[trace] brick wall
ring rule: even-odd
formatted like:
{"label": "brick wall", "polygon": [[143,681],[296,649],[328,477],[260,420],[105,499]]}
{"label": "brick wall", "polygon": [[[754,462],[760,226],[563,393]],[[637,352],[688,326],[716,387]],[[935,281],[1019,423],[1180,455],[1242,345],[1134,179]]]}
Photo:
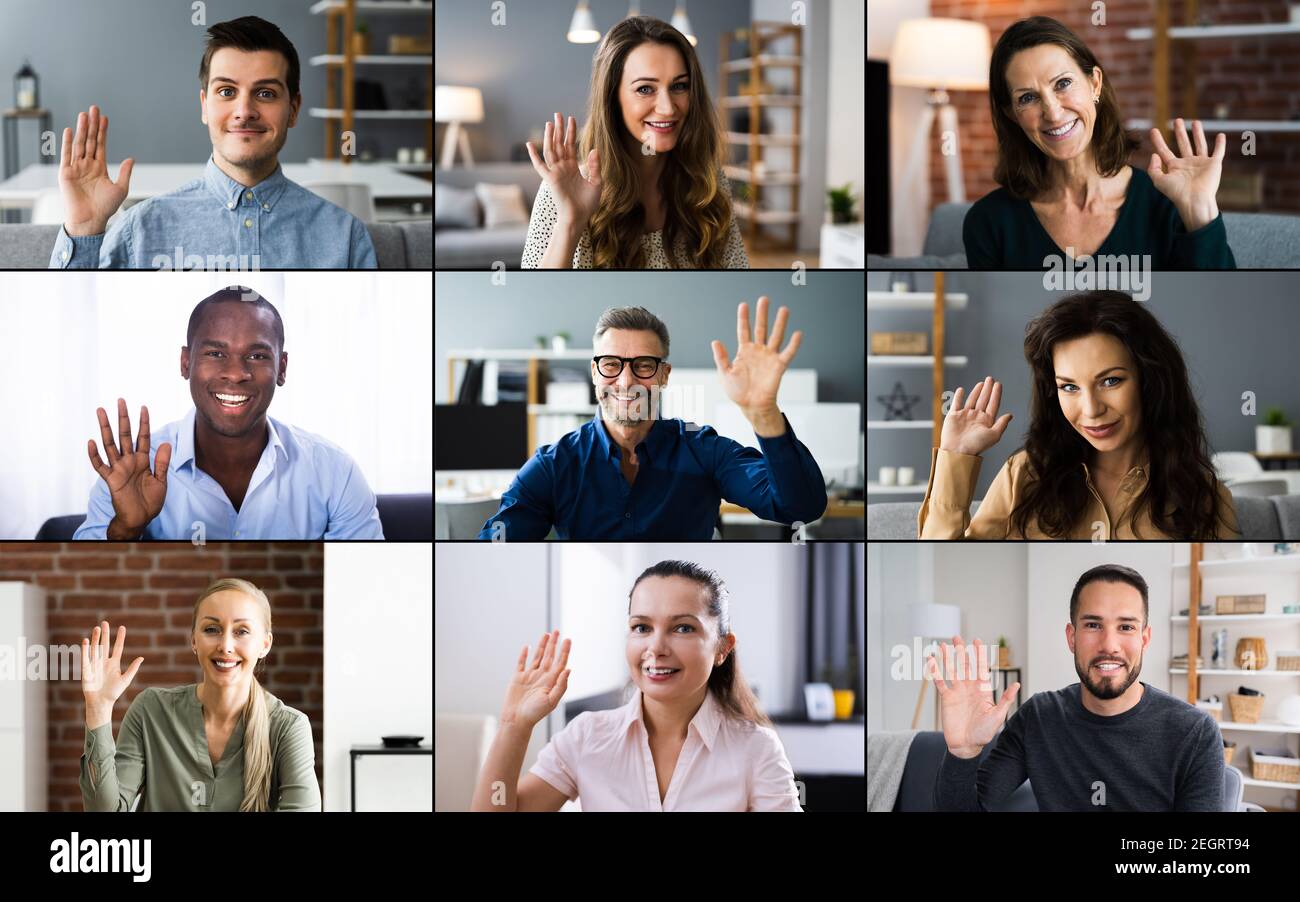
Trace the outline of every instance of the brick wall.
{"label": "brick wall", "polygon": [[[274,643],[259,681],[275,696],[309,716],[315,742],[317,775],[323,788],[322,738],[323,718],[322,654],[323,644],[323,544],[316,542],[288,543],[253,542],[213,543],[199,549],[187,543],[23,543],[0,543],[0,579],[32,582],[46,588],[48,644],[78,646],[100,620],[127,627],[124,661],[143,655],[145,662],[113,713],[114,736],[131,701],[142,689],[200,682],[202,674],[188,643],[193,609],[198,593],[216,578],[231,576],[247,579],[265,591],[272,606]],[[80,812],[79,763],[85,736],[84,704],[79,682],[51,680],[48,690],[49,810]]]}
{"label": "brick wall", "polygon": [[[1214,119],[1216,104],[1228,103],[1232,119],[1288,120],[1300,115],[1300,34],[1273,37],[1195,40],[1197,105],[1191,110],[1181,108],[1184,85],[1194,76],[1181,64],[1178,41],[1172,42],[1170,85],[1171,117]],[[1090,46],[1117,92],[1124,118],[1152,118],[1154,93],[1151,65],[1154,43],[1130,41],[1124,35],[1129,28],[1152,26],[1154,17],[1154,0],[1107,0],[1105,27],[1091,25],[1091,2],[1051,0],[930,0],[931,16],[978,20],[989,27],[991,46],[1011,23],[1031,15],[1046,15],[1061,21]],[[1229,135],[1225,175],[1263,174],[1265,211],[1300,212],[1300,133],[1258,133],[1255,157],[1241,155],[1241,136]],[[959,118],[967,199],[975,200],[997,187],[992,175],[997,156],[987,92],[956,91],[951,93]],[[1286,22],[1287,4],[1278,0],[1201,0],[1198,10],[1214,24]],[[931,207],[948,199],[936,124],[931,143]],[[1153,151],[1144,133],[1142,145],[1129,162],[1145,170]],[[1170,25],[1183,25],[1183,3],[1171,2]],[[1206,130],[1212,147],[1215,132]]]}

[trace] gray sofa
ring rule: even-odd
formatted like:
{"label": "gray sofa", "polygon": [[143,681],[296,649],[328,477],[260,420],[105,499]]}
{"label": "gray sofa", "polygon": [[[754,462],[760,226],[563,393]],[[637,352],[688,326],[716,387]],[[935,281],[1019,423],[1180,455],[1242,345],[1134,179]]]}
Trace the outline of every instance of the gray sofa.
{"label": "gray sofa", "polygon": [[[366,226],[374,245],[379,269],[408,269],[431,270],[433,265],[432,242],[434,225],[428,220],[397,223],[370,223]],[[47,269],[60,225],[0,224],[0,269]]]}
{"label": "gray sofa", "polygon": [[[1254,541],[1300,541],[1300,495],[1283,495],[1267,497],[1234,495],[1233,500],[1243,540]],[[921,501],[911,502],[892,502],[867,505],[867,540],[902,539],[915,539],[917,522]],[[979,501],[971,504],[972,517],[978,508]]]}
{"label": "gray sofa", "polygon": [[[508,269],[520,268],[527,231],[527,223],[486,229],[482,227],[482,215],[480,209],[478,226],[474,228],[437,228],[435,239],[435,264],[437,269],[490,269],[497,261],[504,262]],[[495,184],[518,184],[522,189],[529,214],[542,181],[530,163],[495,163],[445,170],[435,169],[435,183],[461,189],[472,189],[480,182]]]}
{"label": "gray sofa", "polygon": [[[1300,268],[1300,216],[1275,214],[1223,212],[1228,242],[1239,268]],[[921,256],[911,257],[868,256],[868,268],[874,270],[913,269],[967,269],[962,236],[963,220],[972,203],[944,203],[935,208],[928,226]]]}

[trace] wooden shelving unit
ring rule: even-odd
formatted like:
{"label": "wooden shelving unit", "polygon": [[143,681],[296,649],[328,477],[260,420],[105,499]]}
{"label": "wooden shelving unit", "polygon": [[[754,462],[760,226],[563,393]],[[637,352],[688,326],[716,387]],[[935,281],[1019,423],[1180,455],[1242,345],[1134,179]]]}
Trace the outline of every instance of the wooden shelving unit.
{"label": "wooden shelving unit", "polygon": [[[1215,669],[1197,668],[1201,622],[1230,623],[1292,622],[1300,626],[1300,615],[1277,614],[1201,615],[1199,611],[1203,595],[1203,579],[1208,574],[1222,576],[1264,573],[1300,572],[1300,555],[1232,560],[1205,561],[1203,543],[1190,543],[1190,556],[1188,565],[1174,565],[1175,574],[1186,569],[1189,577],[1188,615],[1175,615],[1170,618],[1172,624],[1187,624],[1188,664],[1186,668],[1168,668],[1170,675],[1187,677],[1187,701],[1194,705],[1200,694],[1201,674],[1220,676],[1241,676],[1294,679],[1300,676],[1300,671]],[[1266,722],[1244,724],[1220,720],[1220,730],[1286,735],[1300,735],[1300,726]],[[1295,790],[1297,803],[1300,808],[1300,785],[1258,780],[1249,776],[1250,764],[1234,758],[1233,765],[1243,772],[1243,786]],[[1224,711],[1229,711],[1225,702]]]}
{"label": "wooden shelving unit", "polygon": [[[427,34],[432,45],[432,3],[403,0],[320,0],[310,7],[311,14],[326,16],[327,52],[309,58],[308,65],[326,67],[326,98],[324,107],[309,107],[308,116],[325,119],[324,158],[352,164],[354,157],[340,154],[340,138],[343,133],[356,131],[357,120],[383,120],[423,122],[425,127],[424,144],[427,163],[398,164],[395,160],[388,164],[407,172],[432,177],[433,143],[433,55],[371,53],[356,55],[352,37],[355,32],[358,12],[368,15],[423,16],[427,21]],[[359,66],[418,66],[427,69],[427,99],[430,108],[425,110],[357,110],[355,106],[355,86],[357,71]]]}
{"label": "wooden shelving unit", "polygon": [[[867,309],[881,311],[911,310],[931,313],[931,353],[927,355],[867,355],[867,367],[930,368],[932,376],[932,418],[924,421],[898,421],[866,420],[867,430],[930,429],[932,447],[938,447],[943,422],[942,403],[945,381],[945,367],[965,367],[968,361],[964,355],[944,355],[946,310],[965,310],[969,298],[965,293],[946,294],[945,289],[945,273],[935,272],[933,292],[867,291]],[[924,492],[926,483],[922,481],[912,486],[884,486],[868,481],[868,494],[915,494]]]}
{"label": "wooden shelving unit", "polygon": [[[749,110],[749,132],[727,132],[729,162],[733,148],[744,150],[744,162],[725,164],[724,173],[733,184],[733,208],[750,248],[765,250],[792,250],[797,248],[799,225],[802,94],[802,28],[780,22],[755,21],[749,27],[744,55],[734,56],[735,32],[724,32],[720,38],[718,114],[728,128],[730,111]],[[770,134],[761,132],[765,109],[789,109],[794,121],[790,133]],[[777,69],[793,70],[793,94],[759,93],[766,84],[765,72]],[[791,148],[792,161],[788,168],[773,169],[765,157],[766,148]],[[778,187],[787,191],[788,208],[764,207],[764,188]],[[768,45],[792,39],[794,53],[768,53]],[[762,226],[785,226],[788,234],[784,241],[773,239]],[[739,82],[731,76],[746,76]]]}
{"label": "wooden shelving unit", "polygon": [[1213,120],[1198,116],[1197,45],[1198,41],[1253,37],[1257,38],[1294,37],[1300,34],[1300,23],[1257,23],[1222,25],[1196,25],[1201,16],[1199,0],[1183,0],[1183,26],[1170,26],[1170,0],[1155,0],[1153,27],[1127,29],[1127,40],[1152,43],[1152,69],[1154,96],[1154,116],[1150,119],[1129,119],[1123,124],[1130,129],[1160,128],[1172,147],[1173,112],[1171,93],[1171,57],[1176,53],[1191,77],[1184,80],[1178,115],[1187,120],[1200,118],[1207,132],[1218,131],[1233,133],[1249,130],[1259,132],[1300,133],[1300,122],[1285,120],[1269,121]]}

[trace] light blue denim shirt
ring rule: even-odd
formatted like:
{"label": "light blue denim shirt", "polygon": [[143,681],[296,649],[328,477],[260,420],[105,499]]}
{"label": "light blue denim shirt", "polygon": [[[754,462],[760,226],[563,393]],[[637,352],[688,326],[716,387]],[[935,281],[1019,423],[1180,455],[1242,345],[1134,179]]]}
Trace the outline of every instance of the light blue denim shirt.
{"label": "light blue denim shirt", "polygon": [[333,268],[362,269],[378,267],[373,246],[364,224],[350,213],[289,180],[280,168],[256,186],[246,188],[222,173],[210,156],[203,177],[188,183],[175,191],[148,199],[125,210],[103,236],[71,237],[62,226],[50,259],[50,268],[96,268],[241,270]]}
{"label": "light blue denim shirt", "polygon": [[[160,444],[171,442],[173,453],[168,467],[166,499],[161,513],[146,527],[145,536],[152,539],[194,539],[201,523],[205,540],[255,539],[383,539],[375,497],[356,463],[344,451],[323,438],[267,417],[269,436],[240,508],[237,512],[219,482],[196,466],[194,428],[196,411],[192,408],[183,420],[168,424],[153,434],[150,451],[151,468]],[[108,487],[98,476],[90,495],[87,518],[74,534],[73,539],[104,539],[114,512]]]}

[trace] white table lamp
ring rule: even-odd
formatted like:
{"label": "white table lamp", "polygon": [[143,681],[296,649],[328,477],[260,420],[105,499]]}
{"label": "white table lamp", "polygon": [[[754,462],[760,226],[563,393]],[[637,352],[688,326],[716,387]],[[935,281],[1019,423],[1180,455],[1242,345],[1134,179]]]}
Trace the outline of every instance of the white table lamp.
{"label": "white table lamp", "polygon": [[[955,605],[937,604],[914,604],[909,608],[912,635],[920,637],[923,649],[929,640],[936,639],[950,641],[953,636],[960,634],[961,624],[961,608]],[[931,682],[923,677],[911,729],[916,730],[918,724],[926,692]],[[938,729],[939,700],[936,691],[935,718],[935,725]],[[923,674],[925,665],[922,661]]]}
{"label": "white table lamp", "polygon": [[461,123],[475,123],[483,121],[483,106],[481,92],[478,88],[438,85],[435,90],[435,121],[449,123],[444,139],[439,168],[449,169],[453,167],[458,146],[467,166],[472,166],[474,162],[465,131],[461,127]]}
{"label": "white table lamp", "polygon": [[961,165],[956,111],[949,101],[948,90],[987,90],[990,53],[989,33],[986,26],[974,21],[944,18],[925,18],[902,21],[896,34],[889,62],[891,83],[898,86],[927,88],[931,91],[926,109],[919,121],[903,184],[911,185],[921,158],[924,154],[937,110],[943,141],[951,134],[951,153],[944,152],[949,201],[964,202],[965,196]]}

